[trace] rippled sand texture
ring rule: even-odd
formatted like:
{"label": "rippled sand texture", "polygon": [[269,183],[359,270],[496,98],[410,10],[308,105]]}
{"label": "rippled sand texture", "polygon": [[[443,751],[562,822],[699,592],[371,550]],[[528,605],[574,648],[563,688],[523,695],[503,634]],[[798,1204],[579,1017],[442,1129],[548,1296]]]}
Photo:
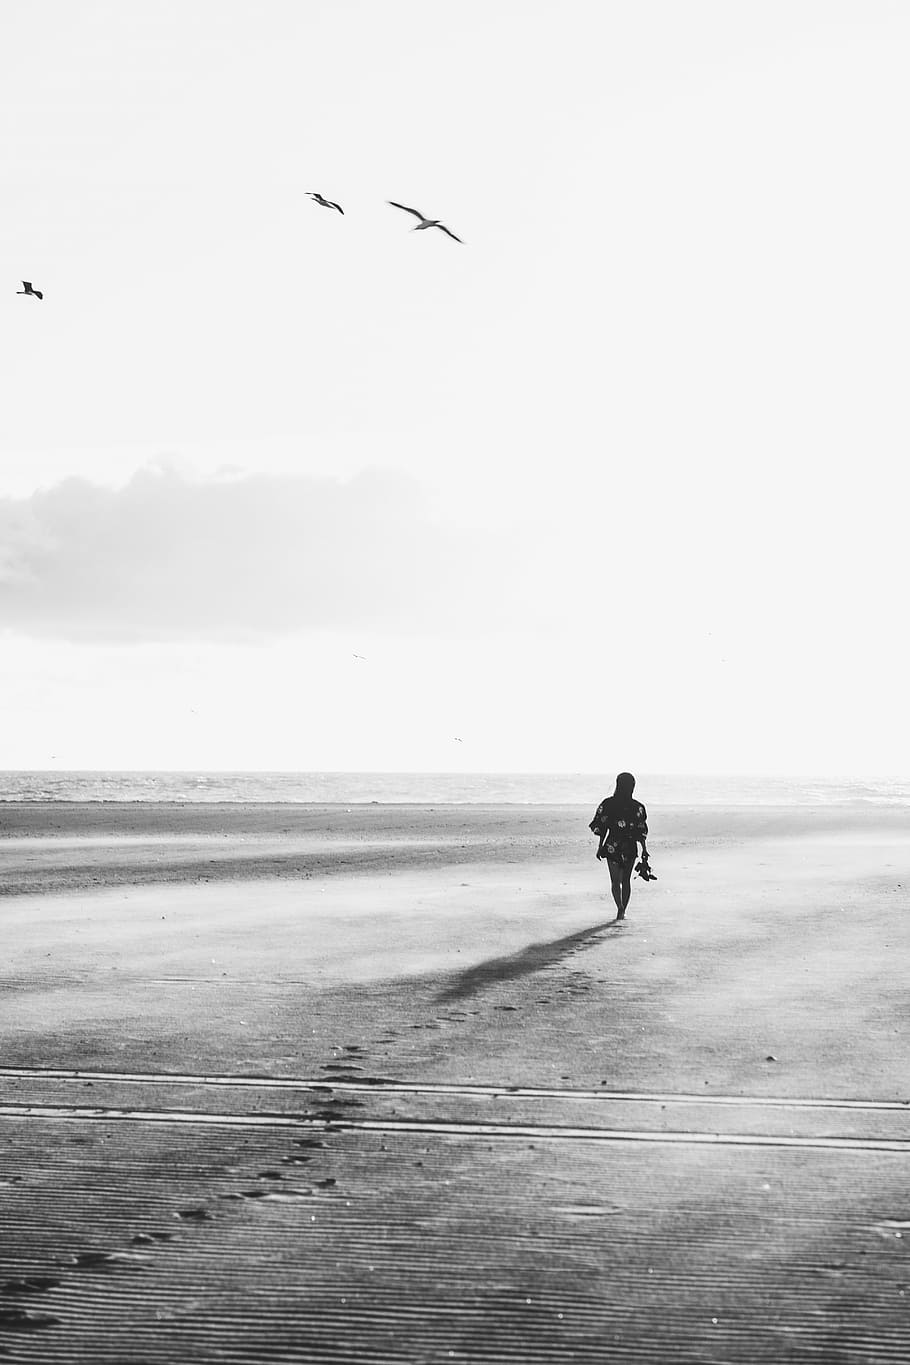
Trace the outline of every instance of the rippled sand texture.
{"label": "rippled sand texture", "polygon": [[635,883],[627,924],[615,925],[605,870],[594,861],[588,810],[537,807],[21,806],[0,809],[3,964],[0,970],[0,1356],[23,1361],[711,1361],[903,1361],[910,1357],[910,1083],[907,1062],[910,836],[900,812],[854,808],[651,810],[656,884]]}

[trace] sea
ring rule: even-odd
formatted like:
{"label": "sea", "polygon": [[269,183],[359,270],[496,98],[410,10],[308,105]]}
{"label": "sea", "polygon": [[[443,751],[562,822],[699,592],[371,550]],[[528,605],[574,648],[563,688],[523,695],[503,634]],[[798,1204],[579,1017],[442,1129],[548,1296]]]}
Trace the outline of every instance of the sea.
{"label": "sea", "polygon": [[[584,773],[276,772],[101,771],[9,771],[0,771],[0,802],[163,802],[356,804],[360,803],[569,805],[594,806],[612,790],[612,782],[602,774]],[[749,806],[869,804],[895,806],[910,806],[910,778],[868,777],[640,774],[636,791],[647,805],[700,806]]]}

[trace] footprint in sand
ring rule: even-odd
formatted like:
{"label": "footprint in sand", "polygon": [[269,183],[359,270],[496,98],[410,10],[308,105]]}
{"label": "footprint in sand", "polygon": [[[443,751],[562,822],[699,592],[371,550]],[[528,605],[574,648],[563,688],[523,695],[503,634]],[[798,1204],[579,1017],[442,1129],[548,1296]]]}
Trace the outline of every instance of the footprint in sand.
{"label": "footprint in sand", "polygon": [[203,1221],[211,1220],[212,1216],[208,1210],[202,1207],[176,1211],[175,1216],[183,1220],[200,1222]]}
{"label": "footprint in sand", "polygon": [[346,1110],[340,1105],[334,1104],[315,1111],[312,1115],[312,1120],[325,1123],[329,1125],[342,1123],[346,1116]]}
{"label": "footprint in sand", "polygon": [[354,1098],[343,1096],[335,1096],[330,1099],[318,1110],[314,1112],[313,1117],[330,1121],[344,1117],[347,1110],[363,1107],[363,1102]]}
{"label": "footprint in sand", "polygon": [[47,1276],[27,1276],[3,1282],[0,1286],[0,1292],[4,1295],[29,1295],[44,1292],[60,1286],[61,1282],[58,1278]]}
{"label": "footprint in sand", "polygon": [[93,1269],[112,1264],[129,1260],[129,1256],[123,1252],[87,1251],[76,1254],[72,1259],[72,1264],[79,1268]]}
{"label": "footprint in sand", "polygon": [[245,1190],[236,1195],[226,1197],[230,1198],[255,1201],[280,1202],[296,1202],[313,1198],[313,1191],[309,1189],[295,1189],[283,1190],[265,1189],[263,1190]]}
{"label": "footprint in sand", "polygon": [[21,1308],[0,1308],[0,1332],[16,1332],[27,1333],[58,1325],[62,1321],[53,1315],[44,1313],[37,1313]]}

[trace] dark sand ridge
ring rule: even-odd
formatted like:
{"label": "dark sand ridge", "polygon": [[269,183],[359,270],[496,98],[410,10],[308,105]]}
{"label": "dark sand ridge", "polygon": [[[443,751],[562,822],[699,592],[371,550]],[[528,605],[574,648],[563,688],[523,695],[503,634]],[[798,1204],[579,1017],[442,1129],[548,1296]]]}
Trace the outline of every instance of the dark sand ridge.
{"label": "dark sand ridge", "polygon": [[[173,803],[0,803],[0,845],[4,853],[1,895],[156,882],[301,877],[363,871],[368,873],[451,862],[526,862],[530,859],[566,858],[573,866],[589,857],[594,844],[586,828],[591,810],[562,806],[417,806],[366,804],[347,806]],[[655,811],[661,851],[696,841],[704,848],[739,838],[747,840],[828,835],[863,841],[903,832],[905,820],[901,810],[859,805],[828,807],[667,808]]]}
{"label": "dark sand ridge", "polygon": [[[4,1202],[17,1247],[1,1254],[4,1275],[60,1278],[56,1289],[9,1291],[11,1304],[61,1320],[43,1327],[0,1317],[0,1343],[22,1360],[98,1360],[133,1359],[446,1360],[905,1360],[909,1152],[906,962],[910,838],[901,812],[854,809],[652,811],[656,884],[635,883],[629,924],[618,929],[583,812],[562,808],[174,808],[96,807],[5,808],[3,1066],[27,1071],[3,1082]],[[93,1078],[91,1085],[27,1073],[45,1067],[326,1081],[329,1092]],[[243,1128],[255,1115],[331,1125],[320,1149],[295,1146],[294,1129]],[[890,1100],[897,1108],[876,1110],[774,1106],[776,1097]],[[119,1108],[174,1115],[172,1124],[103,1118]],[[73,1271],[80,1249],[135,1258]],[[233,1115],[238,1128],[205,1129],[177,1115]],[[150,1253],[143,1229],[178,1231],[177,1243]],[[22,1104],[47,1106],[49,1117],[23,1119]],[[76,1117],[74,1106],[95,1107],[102,1117]],[[502,1094],[511,1085],[554,1094]]]}

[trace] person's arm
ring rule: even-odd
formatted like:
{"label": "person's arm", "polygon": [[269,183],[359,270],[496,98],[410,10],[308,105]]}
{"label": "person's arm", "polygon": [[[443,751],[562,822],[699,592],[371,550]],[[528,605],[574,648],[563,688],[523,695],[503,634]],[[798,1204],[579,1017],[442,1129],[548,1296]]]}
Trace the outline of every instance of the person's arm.
{"label": "person's arm", "polygon": [[646,808],[642,805],[640,809],[636,835],[638,841],[641,847],[642,855],[647,859],[647,845],[648,829]]}
{"label": "person's arm", "polygon": [[605,814],[606,801],[602,801],[596,810],[594,818],[588,827],[598,836],[598,846],[596,852],[596,857],[599,861],[603,855],[603,850],[609,827],[609,823]]}

